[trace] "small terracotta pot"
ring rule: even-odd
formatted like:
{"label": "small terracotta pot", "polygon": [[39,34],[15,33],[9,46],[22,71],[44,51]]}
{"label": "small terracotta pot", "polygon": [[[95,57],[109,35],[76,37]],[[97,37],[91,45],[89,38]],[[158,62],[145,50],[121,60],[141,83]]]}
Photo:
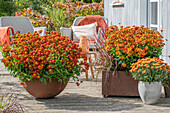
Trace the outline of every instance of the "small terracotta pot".
{"label": "small terracotta pot", "polygon": [[25,82],[27,87],[25,88],[28,93],[37,98],[51,98],[59,94],[63,91],[67,84],[67,80],[65,84],[64,83],[60,83],[57,79],[52,79],[51,83],[50,80],[49,82],[48,80],[46,85],[38,80],[39,79],[33,79],[33,81],[27,81]]}

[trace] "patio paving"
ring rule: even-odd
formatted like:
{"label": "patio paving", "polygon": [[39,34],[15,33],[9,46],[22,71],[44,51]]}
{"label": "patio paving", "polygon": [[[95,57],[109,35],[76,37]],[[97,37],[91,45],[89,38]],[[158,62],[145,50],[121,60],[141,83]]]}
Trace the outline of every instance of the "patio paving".
{"label": "patio paving", "polygon": [[26,109],[28,109],[30,113],[147,113],[170,113],[170,98],[165,98],[163,92],[158,104],[154,105],[147,105],[143,104],[139,97],[112,97],[104,98],[101,94],[101,73],[99,76],[96,83],[96,79],[93,80],[85,81],[85,74],[84,72],[81,76],[81,80],[83,80],[83,82],[78,88],[76,85],[72,80],[70,80],[64,91],[59,95],[54,98],[50,99],[36,99],[25,91],[19,84],[19,83],[18,79],[10,76],[8,71],[5,70],[3,65],[0,62],[0,94],[13,93],[17,94],[20,93],[19,98],[19,102],[24,105]]}

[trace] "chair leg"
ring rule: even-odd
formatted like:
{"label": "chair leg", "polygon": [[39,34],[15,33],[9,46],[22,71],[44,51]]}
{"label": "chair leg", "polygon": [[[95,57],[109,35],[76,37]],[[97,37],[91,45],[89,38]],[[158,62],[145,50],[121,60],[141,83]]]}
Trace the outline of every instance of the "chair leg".
{"label": "chair leg", "polygon": [[97,70],[96,78],[96,80],[100,72],[100,70]]}
{"label": "chair leg", "polygon": [[89,61],[91,72],[93,80],[94,78],[93,66],[92,62],[91,55],[89,57]]}
{"label": "chair leg", "polygon": [[86,81],[88,81],[88,70],[86,70],[85,74],[86,72]]}
{"label": "chair leg", "polygon": [[[95,53],[94,55],[95,61],[97,57],[97,54]],[[97,48],[92,48],[93,52],[95,52],[96,52],[96,49]]]}

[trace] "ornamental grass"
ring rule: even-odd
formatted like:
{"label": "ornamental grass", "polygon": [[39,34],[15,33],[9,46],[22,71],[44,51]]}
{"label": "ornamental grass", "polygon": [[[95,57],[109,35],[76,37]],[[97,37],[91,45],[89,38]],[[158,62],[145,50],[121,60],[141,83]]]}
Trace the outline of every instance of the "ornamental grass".
{"label": "ornamental grass", "polygon": [[52,78],[58,79],[59,82],[64,82],[69,79],[73,77],[73,80],[80,80],[77,78],[81,75],[80,74],[84,68],[88,69],[89,68],[89,64],[87,62],[87,58],[85,55],[81,55],[81,49],[78,45],[74,43],[66,36],[61,36],[61,34],[57,32],[53,32],[45,31],[46,35],[42,36],[39,36],[39,32],[35,32],[32,34],[28,32],[29,33],[20,34],[18,31],[17,33],[13,35],[13,42],[11,42],[12,46],[12,47],[8,46],[4,46],[2,50],[3,57],[4,58],[0,61],[3,62],[5,66],[11,73],[14,77],[19,77],[22,86],[24,84],[23,82],[32,80],[35,78],[42,82],[46,84],[47,80],[51,81]]}
{"label": "ornamental grass", "polygon": [[106,44],[106,48],[112,56],[114,58],[118,61],[119,69],[120,70],[124,70],[127,72],[131,69],[130,65],[140,59],[148,57],[152,58],[153,57],[158,57],[161,55],[162,49],[163,48],[165,44],[163,38],[163,37],[160,32],[154,30],[150,30],[147,26],[146,28],[143,26],[137,27],[139,26],[126,27],[120,26],[120,28],[117,26],[110,26],[106,32],[107,34]]}

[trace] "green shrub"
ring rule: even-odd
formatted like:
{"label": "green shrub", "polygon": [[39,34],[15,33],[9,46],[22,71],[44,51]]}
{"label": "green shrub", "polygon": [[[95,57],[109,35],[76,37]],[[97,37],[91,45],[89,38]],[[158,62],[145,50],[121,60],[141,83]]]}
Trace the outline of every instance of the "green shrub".
{"label": "green shrub", "polygon": [[55,29],[55,30],[59,32],[60,31],[60,27],[70,27],[75,19],[76,18],[80,16],[93,15],[99,15],[103,16],[104,14],[104,10],[103,3],[94,3],[96,4],[90,3],[83,3],[82,5],[82,2],[65,2],[61,1],[63,2],[58,2],[52,5],[53,6],[48,6],[46,10],[46,15],[43,15],[36,11],[34,11],[30,8],[26,9],[22,9],[22,10],[17,12],[18,16],[24,16],[28,17],[31,21],[34,27],[37,27],[46,26],[50,31]]}
{"label": "green shrub", "polygon": [[[91,3],[86,3],[82,4],[82,2],[75,2],[77,3],[71,2],[66,2],[61,4],[60,2],[57,2],[56,5],[53,6],[53,10],[49,10],[53,12],[53,14],[51,13],[48,14],[52,14],[48,16],[54,20],[56,20],[56,22],[60,24],[57,25],[59,25],[57,29],[59,29],[61,27],[70,27],[73,23],[74,19],[80,16],[93,15],[99,15],[103,16],[104,14],[104,10],[103,3],[99,3],[95,4]],[[58,18],[57,15],[56,15],[58,11],[59,10],[63,10],[61,11],[65,14],[58,14]],[[55,15],[55,18],[53,18],[54,16],[52,15]],[[61,19],[56,19],[59,18]],[[63,16],[65,17],[62,17]]]}
{"label": "green shrub", "polygon": [[5,0],[0,0],[0,16],[13,16],[15,12],[16,10],[17,12],[17,6],[16,6],[14,1],[12,0],[7,0],[3,1]]}
{"label": "green shrub", "polygon": [[95,3],[99,3],[103,0],[92,0],[92,3],[97,2]]}
{"label": "green shrub", "polygon": [[92,3],[92,0],[81,0],[82,2],[87,3]]}

